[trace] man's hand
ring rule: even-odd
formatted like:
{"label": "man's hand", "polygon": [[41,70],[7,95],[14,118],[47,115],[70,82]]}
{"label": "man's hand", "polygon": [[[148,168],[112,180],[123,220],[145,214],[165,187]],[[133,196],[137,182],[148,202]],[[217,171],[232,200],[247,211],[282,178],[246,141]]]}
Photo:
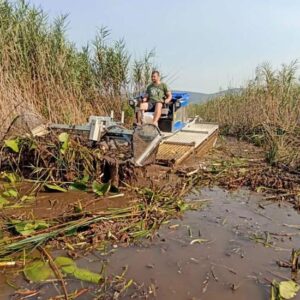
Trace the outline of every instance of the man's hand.
{"label": "man's hand", "polygon": [[148,95],[146,93],[142,100],[142,102],[147,102],[148,100]]}

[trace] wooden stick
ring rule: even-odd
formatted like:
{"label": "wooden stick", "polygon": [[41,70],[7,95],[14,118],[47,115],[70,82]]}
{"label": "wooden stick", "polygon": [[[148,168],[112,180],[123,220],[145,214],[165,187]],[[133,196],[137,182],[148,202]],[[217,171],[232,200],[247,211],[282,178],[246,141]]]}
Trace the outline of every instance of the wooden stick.
{"label": "wooden stick", "polygon": [[41,253],[42,253],[49,259],[49,263],[50,265],[57,277],[60,281],[62,285],[63,290],[65,298],[65,300],[68,300],[68,294],[65,283],[64,281],[61,273],[54,261],[52,257],[44,248],[40,246],[38,249],[39,249]]}

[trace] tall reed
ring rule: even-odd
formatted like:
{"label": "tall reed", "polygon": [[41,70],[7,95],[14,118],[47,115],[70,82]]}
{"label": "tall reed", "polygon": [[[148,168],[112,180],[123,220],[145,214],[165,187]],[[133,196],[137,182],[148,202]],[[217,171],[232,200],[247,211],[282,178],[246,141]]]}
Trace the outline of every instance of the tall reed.
{"label": "tall reed", "polygon": [[291,166],[300,168],[300,155],[299,151],[300,143],[300,84],[296,77],[297,71],[297,62],[294,61],[288,65],[283,65],[279,70],[274,70],[269,64],[265,63],[257,68],[255,79],[251,81],[238,93],[226,94],[201,105],[193,106],[193,113],[198,114],[206,120],[211,121],[218,122],[223,133],[245,138],[245,137],[256,143],[260,144],[266,147],[266,157],[272,163],[280,162]]}
{"label": "tall reed", "polygon": [[97,32],[94,40],[81,49],[77,49],[74,44],[66,36],[66,16],[59,16],[52,22],[48,22],[48,17],[41,8],[36,7],[23,0],[14,1],[0,0],[0,116],[3,121],[0,133],[4,131],[12,119],[18,114],[25,112],[34,112],[44,117],[51,122],[64,122],[69,123],[85,121],[90,114],[108,114],[112,108],[116,111],[116,116],[120,113],[123,100],[133,91],[132,86],[140,86],[142,90],[149,79],[146,75],[152,67],[148,53],[140,62],[141,77],[136,77],[136,61],[132,61],[124,40],[108,41],[110,31],[104,27]]}

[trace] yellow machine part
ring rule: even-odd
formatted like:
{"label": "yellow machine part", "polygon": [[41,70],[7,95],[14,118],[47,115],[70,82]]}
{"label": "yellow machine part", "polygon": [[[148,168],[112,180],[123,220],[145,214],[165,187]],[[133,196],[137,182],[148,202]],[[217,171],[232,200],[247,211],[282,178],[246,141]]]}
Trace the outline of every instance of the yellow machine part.
{"label": "yellow machine part", "polygon": [[189,145],[185,144],[177,144],[165,142],[160,145],[157,153],[156,158],[159,161],[170,161],[177,162],[177,163],[189,155],[194,151],[194,145],[192,144]]}

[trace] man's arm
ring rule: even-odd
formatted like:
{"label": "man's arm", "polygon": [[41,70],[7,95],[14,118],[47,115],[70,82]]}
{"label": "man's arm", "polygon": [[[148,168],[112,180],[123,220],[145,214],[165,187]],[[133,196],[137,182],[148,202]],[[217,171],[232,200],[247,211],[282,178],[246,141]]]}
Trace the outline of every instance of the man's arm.
{"label": "man's arm", "polygon": [[167,98],[165,99],[165,103],[169,103],[172,99],[172,95],[171,91],[168,91],[166,94]]}
{"label": "man's arm", "polygon": [[164,87],[165,91],[164,90],[166,98],[165,101],[165,103],[169,103],[172,99],[172,94],[170,90],[165,83]]}

